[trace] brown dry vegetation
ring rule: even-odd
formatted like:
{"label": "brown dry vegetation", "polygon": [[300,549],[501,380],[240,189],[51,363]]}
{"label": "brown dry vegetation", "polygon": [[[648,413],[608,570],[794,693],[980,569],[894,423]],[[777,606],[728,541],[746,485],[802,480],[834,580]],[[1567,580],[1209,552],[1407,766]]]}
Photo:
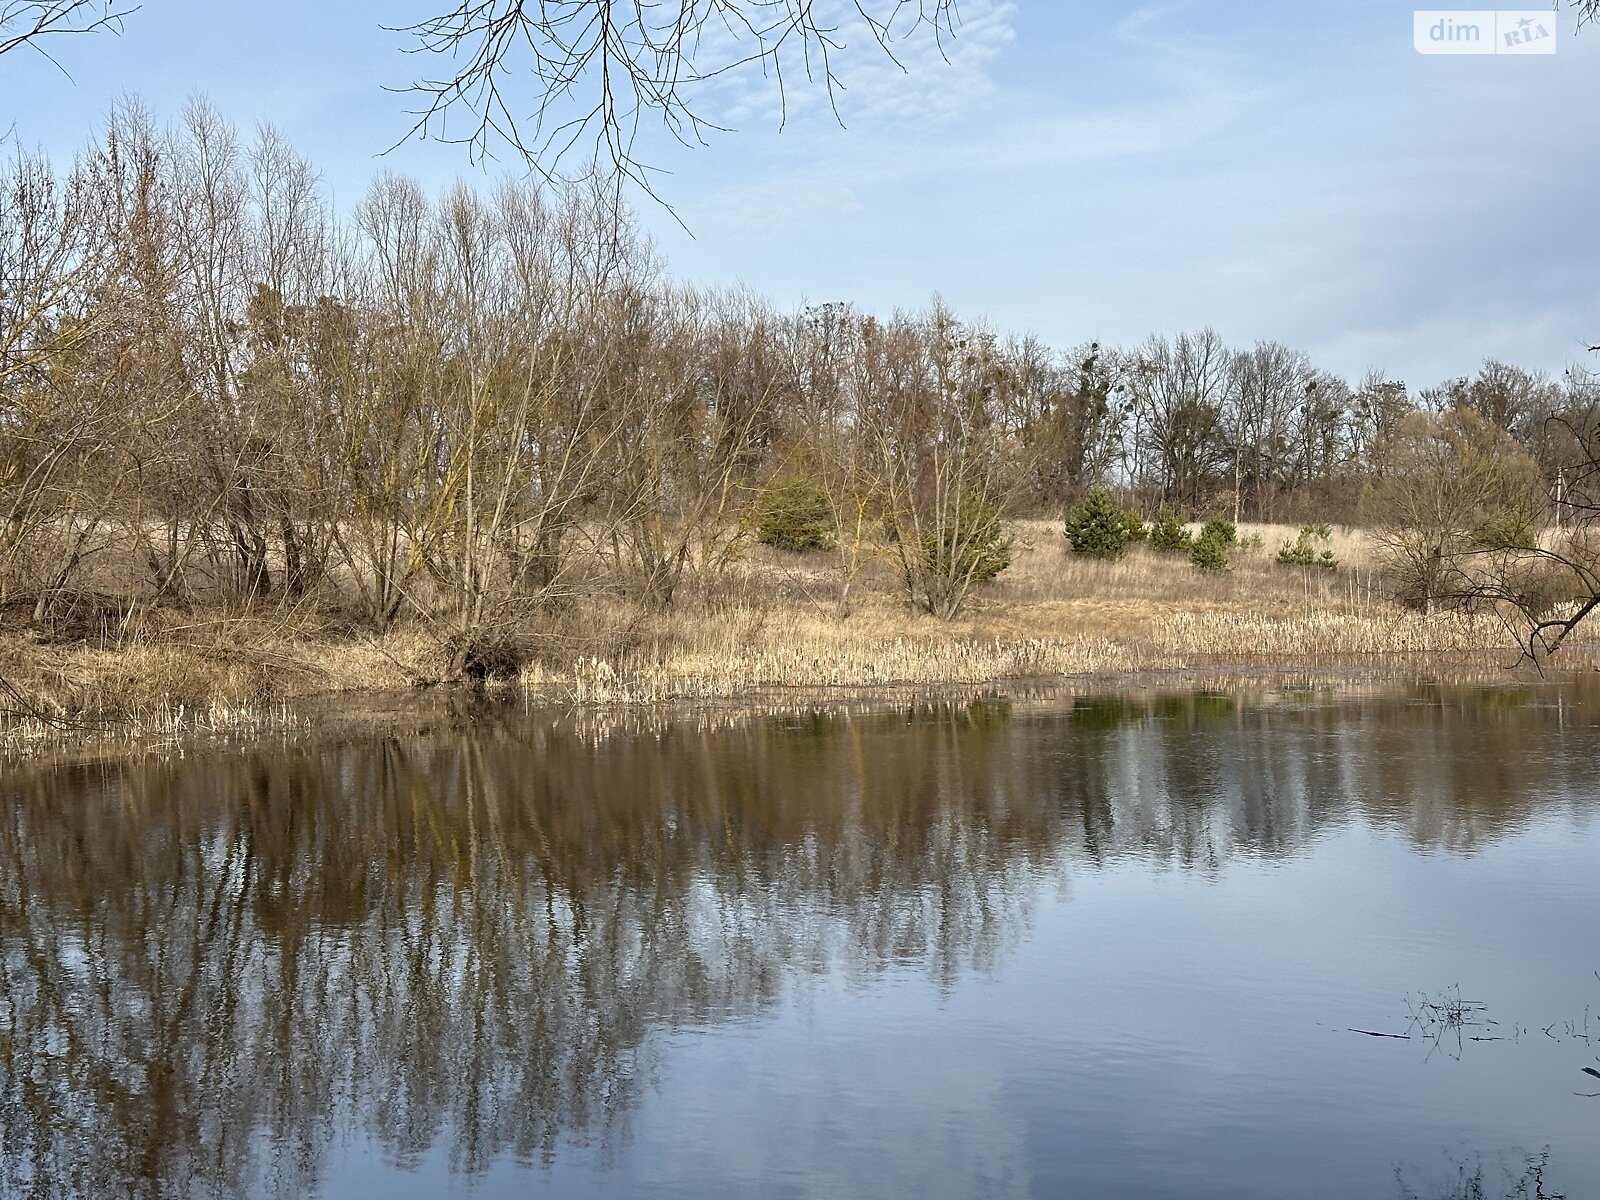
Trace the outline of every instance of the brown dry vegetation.
{"label": "brown dry vegetation", "polygon": [[[886,560],[868,563],[847,620],[835,617],[836,560],[826,553],[790,554],[748,542],[740,559],[711,585],[690,589],[670,611],[601,593],[530,634],[539,652],[521,669],[520,688],[531,696],[593,705],[748,699],[780,689],[866,691],[896,688],[957,688],[1013,681],[1123,677],[1142,673],[1244,669],[1427,673],[1505,669],[1516,657],[1512,636],[1493,616],[1408,611],[1386,597],[1367,534],[1338,529],[1330,544],[1341,562],[1338,571],[1281,567],[1273,556],[1294,528],[1244,524],[1227,574],[1197,572],[1184,557],[1136,547],[1118,561],[1078,558],[1066,550],[1058,522],[1013,522],[1014,563],[952,622],[910,609]],[[167,735],[182,729],[255,728],[305,721],[297,706],[315,696],[392,691],[432,683],[444,675],[446,653],[435,634],[405,621],[378,636],[278,615],[270,620],[234,615],[187,623],[163,613],[130,636],[112,625],[55,643],[17,634],[0,635],[0,672],[20,693],[8,738],[15,745],[47,740],[65,729]],[[1594,645],[1571,646],[1570,668],[1594,663]]]}
{"label": "brown dry vegetation", "polygon": [[[525,687],[589,702],[650,702],[676,698],[731,698],[775,687],[867,688],[902,685],[963,685],[1013,679],[1234,667],[1356,668],[1377,665],[1422,672],[1476,666],[1497,669],[1516,661],[1514,638],[1495,616],[1447,613],[1429,617],[1388,600],[1365,533],[1337,530],[1331,544],[1342,565],[1337,571],[1288,569],[1273,562],[1278,547],[1296,532],[1285,526],[1241,525],[1241,539],[1260,538],[1260,546],[1235,551],[1231,571],[1220,575],[1196,572],[1182,555],[1162,555],[1139,546],[1117,561],[1082,559],[1065,552],[1056,522],[1017,521],[1014,565],[952,622],[914,616],[896,594],[881,564],[848,621],[832,618],[830,573],[825,555],[790,555],[756,546],[721,593],[636,630],[637,644],[620,652],[576,655],[570,662],[531,664],[522,674]],[[595,623],[618,628],[628,622],[617,612],[592,612]],[[1587,664],[1589,646],[1566,665]]]}

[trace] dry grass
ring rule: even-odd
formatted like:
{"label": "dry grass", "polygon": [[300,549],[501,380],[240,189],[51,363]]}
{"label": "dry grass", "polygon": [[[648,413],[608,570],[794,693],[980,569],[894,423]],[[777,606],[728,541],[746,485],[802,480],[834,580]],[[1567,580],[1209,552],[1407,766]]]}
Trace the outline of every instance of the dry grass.
{"label": "dry grass", "polygon": [[[1160,555],[1141,546],[1117,562],[1079,559],[1065,552],[1056,523],[1018,522],[1015,564],[950,624],[910,613],[898,599],[885,570],[869,581],[851,618],[841,623],[832,617],[832,580],[826,555],[792,556],[757,548],[723,601],[655,623],[631,648],[530,665],[522,675],[525,689],[585,703],[656,703],[673,699],[728,700],[780,688],[839,689],[933,686],[959,687],[1009,680],[1233,667],[1373,668],[1415,671],[1502,669],[1517,658],[1507,627],[1492,616],[1410,613],[1384,597],[1370,542],[1359,532],[1337,531],[1331,544],[1342,565],[1337,571],[1280,567],[1274,560],[1278,547],[1298,532],[1293,526],[1243,526],[1240,537],[1260,541],[1233,554],[1233,569],[1221,576],[1197,572],[1182,555]],[[1592,656],[1593,646],[1572,646],[1568,666]],[[617,615],[591,611],[595,626],[616,626]]]}
{"label": "dry grass", "polygon": [[[1294,527],[1244,526],[1241,536],[1259,538],[1259,548],[1238,550],[1226,575],[1202,574],[1181,555],[1163,556],[1141,546],[1116,563],[1079,559],[1067,553],[1056,522],[1018,522],[1013,566],[980,592],[958,620],[947,623],[907,610],[887,563],[873,563],[856,584],[852,614],[842,623],[834,617],[837,576],[828,554],[791,555],[755,546],[729,575],[710,586],[686,589],[672,611],[656,613],[605,593],[526,634],[538,652],[519,677],[524,693],[587,704],[744,700],[776,689],[868,693],[893,688],[964,689],[1008,681],[1100,678],[1152,672],[1265,669],[1403,673],[1502,670],[1516,658],[1510,633],[1493,618],[1409,613],[1384,597],[1369,542],[1358,532],[1335,533],[1338,571],[1279,567],[1272,559]],[[402,628],[379,640],[311,623],[261,620],[245,614],[205,622],[165,615],[128,638],[46,644],[21,635],[0,635],[0,677],[16,689],[11,720],[0,727],[0,748],[37,743],[68,728],[175,734],[182,729],[255,728],[293,723],[293,707],[316,695],[391,692],[439,676],[439,640],[420,628]],[[1563,666],[1592,664],[1593,642],[1565,648]]]}
{"label": "dry grass", "polygon": [[93,642],[43,643],[26,636],[0,635],[0,677],[12,690],[0,703],[0,753],[13,754],[65,739],[157,739],[187,732],[251,732],[295,726],[301,719],[291,706],[317,695],[405,688],[413,679],[407,664],[426,658],[428,642],[410,633],[379,640],[333,639],[240,618],[150,632],[123,644]]}

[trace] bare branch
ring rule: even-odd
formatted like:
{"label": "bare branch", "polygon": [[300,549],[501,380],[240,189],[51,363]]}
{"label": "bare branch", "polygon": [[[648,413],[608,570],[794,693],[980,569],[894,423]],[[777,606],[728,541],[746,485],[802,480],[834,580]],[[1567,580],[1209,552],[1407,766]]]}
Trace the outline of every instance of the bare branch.
{"label": "bare branch", "polygon": [[25,45],[46,54],[37,44],[40,39],[50,35],[91,33],[103,30],[121,33],[124,18],[139,10],[140,5],[120,5],[114,0],[0,0],[0,55]]}
{"label": "bare branch", "polygon": [[[702,112],[697,86],[745,69],[755,69],[777,82],[781,123],[788,114],[788,91],[796,60],[805,80],[821,86],[836,117],[840,81],[832,60],[845,46],[836,12],[851,19],[898,66],[894,45],[921,30],[931,31],[941,51],[960,23],[955,0],[851,0],[850,5],[820,6],[812,0],[679,0],[677,7],[628,0],[461,0],[446,12],[394,30],[416,39],[409,51],[446,61],[449,70],[399,89],[420,99],[407,135],[466,145],[475,162],[505,147],[547,181],[556,177],[570,158],[582,162],[574,177],[594,174],[632,181],[651,195],[655,169],[638,156],[635,145],[645,120],[655,121],[682,145],[699,144],[722,128]],[[506,82],[517,75],[527,82],[526,96],[511,94]]]}

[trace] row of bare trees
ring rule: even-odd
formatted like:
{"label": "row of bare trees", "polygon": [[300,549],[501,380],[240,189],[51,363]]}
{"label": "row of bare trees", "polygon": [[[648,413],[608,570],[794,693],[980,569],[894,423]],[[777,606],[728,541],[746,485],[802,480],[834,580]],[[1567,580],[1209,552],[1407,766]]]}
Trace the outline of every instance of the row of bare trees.
{"label": "row of bare trees", "polygon": [[310,166],[268,128],[246,144],[210,107],[196,102],[169,132],[132,104],[113,114],[102,140],[62,176],[41,159],[19,154],[9,172],[0,238],[4,376],[0,376],[0,602],[27,601],[37,622],[88,589],[123,613],[156,605],[337,606],[377,631],[407,614],[428,622],[452,650],[454,672],[482,669],[503,637],[602,587],[670,607],[686,579],[724,570],[748,536],[751,500],[777,463],[805,463],[837,502],[847,589],[870,553],[891,555],[915,604],[949,617],[992,563],[967,548],[994,541],[1010,475],[1004,358],[994,338],[967,328],[943,308],[881,324],[835,308],[789,319],[747,292],[709,292],[673,286],[605,191],[506,183],[487,196],[461,186],[432,199],[406,178],[380,177],[347,220],[334,218]]}
{"label": "row of bare trees", "polygon": [[372,631],[412,618],[435,630],[456,674],[486,671],[507,642],[602,591],[660,610],[738,559],[760,493],[776,475],[798,476],[823,496],[838,564],[836,610],[846,616],[866,563],[887,559],[910,605],[947,619],[1009,560],[1002,516],[1055,510],[1098,482],[1119,485],[1142,506],[1275,519],[1316,503],[1318,519],[1346,517],[1388,464],[1410,413],[1469,410],[1523,445],[1556,491],[1580,479],[1596,389],[1586,377],[1561,384],[1501,364],[1417,396],[1376,372],[1352,387],[1274,342],[1235,352],[1210,329],[1120,350],[1089,343],[1064,354],[960,320],[942,303],[882,320],[833,303],[785,315],[750,293],[675,286],[608,190],[507,183],[485,195],[460,185],[433,198],[408,179],[382,175],[349,215],[334,214],[313,168],[269,127],[245,140],[203,101],[170,130],[129,102],[67,172],[24,152],[11,159],[0,204],[0,609],[45,623],[89,605],[126,623],[155,606],[333,613]]}
{"label": "row of bare trees", "polygon": [[664,604],[685,575],[728,556],[738,527],[736,510],[772,412],[776,320],[748,295],[700,293],[663,284],[645,243],[616,221],[605,195],[508,184],[486,197],[460,186],[433,201],[408,179],[381,177],[347,222],[333,219],[310,167],[268,129],[246,147],[211,109],[194,104],[177,132],[162,132],[136,107],[117,112],[100,143],[62,177],[40,159],[19,155],[8,176],[0,237],[0,426],[0,598],[31,597],[38,620],[100,560],[117,560],[124,574],[95,578],[144,602],[315,602],[333,584],[360,621],[381,629],[408,610],[437,624],[465,668],[483,633],[573,594],[579,563],[605,562]]}

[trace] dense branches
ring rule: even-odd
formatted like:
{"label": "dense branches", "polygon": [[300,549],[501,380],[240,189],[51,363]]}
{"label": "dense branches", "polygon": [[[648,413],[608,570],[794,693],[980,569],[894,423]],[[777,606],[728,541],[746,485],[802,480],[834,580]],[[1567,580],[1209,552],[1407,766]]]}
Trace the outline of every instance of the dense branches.
{"label": "dense branches", "polygon": [[1439,604],[1470,594],[1480,581],[1477,552],[1491,552],[1503,543],[1533,544],[1546,507],[1546,494],[1535,462],[1508,434],[1470,410],[1457,407],[1440,416],[1416,412],[1404,420],[1386,451],[1383,474],[1368,500],[1376,539],[1392,558],[1403,599],[1430,612]]}
{"label": "dense branches", "polygon": [[[407,50],[429,64],[403,92],[416,100],[409,134],[465,145],[474,160],[506,150],[548,179],[596,174],[650,189],[649,166],[635,151],[636,137],[647,122],[684,143],[699,143],[717,126],[707,91],[723,77],[749,71],[772,81],[786,116],[790,90],[798,81],[820,89],[831,106],[843,87],[840,60],[851,47],[865,44],[898,64],[897,45],[917,35],[933,39],[941,49],[959,25],[955,0],[685,0],[659,5],[627,0],[459,0],[443,10],[390,30],[408,38]],[[0,0],[0,54],[26,46],[45,54],[58,35],[118,29],[139,6],[110,0]]]}
{"label": "dense branches", "polygon": [[562,0],[534,5],[520,0],[461,0],[454,7],[401,29],[416,40],[413,49],[447,65],[442,75],[420,77],[408,90],[420,100],[412,133],[466,144],[475,158],[504,145],[549,175],[572,153],[645,184],[647,167],[635,154],[635,139],[644,121],[658,121],[677,140],[698,143],[715,125],[698,102],[705,84],[742,69],[754,69],[775,80],[782,104],[796,75],[822,88],[830,100],[842,86],[835,62],[852,30],[893,58],[895,42],[923,30],[937,39],[954,35],[955,0],[862,0],[825,4],[801,0],[684,0],[659,6],[603,0]]}

